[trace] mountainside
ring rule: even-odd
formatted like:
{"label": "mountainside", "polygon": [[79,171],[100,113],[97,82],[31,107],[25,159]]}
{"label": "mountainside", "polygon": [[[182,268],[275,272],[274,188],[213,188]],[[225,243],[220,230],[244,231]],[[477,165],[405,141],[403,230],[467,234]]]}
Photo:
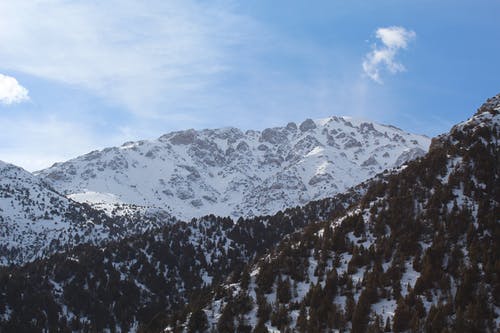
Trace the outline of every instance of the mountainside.
{"label": "mountainside", "polygon": [[52,189],[40,179],[20,168],[0,161],[0,265],[6,265],[10,263],[20,263],[70,248],[75,245],[81,243],[99,244],[103,241],[118,239],[135,233],[139,233],[165,223],[169,223],[171,219],[157,214],[144,212],[139,215],[137,207],[122,207],[119,216],[110,216],[94,209],[85,204],[81,204],[69,199]]}
{"label": "mountainside", "polygon": [[450,132],[433,140],[429,153],[398,169],[383,174],[345,193],[285,210],[274,215],[233,220],[212,215],[186,222],[171,222],[143,233],[97,246],[87,244],[20,266],[0,267],[0,331],[21,331],[212,332],[328,332],[336,330],[358,332],[401,332],[408,331],[447,332],[496,332],[500,327],[500,185],[500,95],[486,102],[471,119],[454,127]]}
{"label": "mountainside", "polygon": [[184,220],[210,214],[222,216],[243,217],[271,214],[288,207],[292,207],[340,193],[382,171],[402,164],[425,153],[430,143],[430,138],[407,133],[394,127],[359,121],[343,117],[333,117],[317,121],[307,120],[298,126],[290,122],[286,127],[270,128],[261,131],[243,131],[233,128],[199,131],[191,130],[169,133],[153,141],[130,142],[118,147],[95,151],[64,163],[59,163],[36,174],[63,194],[77,201],[91,203],[100,208],[111,210],[117,202],[163,209],[173,216]]}
{"label": "mountainside", "polygon": [[187,301],[207,294],[212,286],[217,286],[234,272],[240,272],[244,265],[263,254],[289,234],[310,223],[327,219],[340,214],[364,193],[365,187],[361,186],[356,189],[333,198],[309,203],[305,207],[288,209],[274,216],[258,217],[233,221],[228,218],[209,216],[189,222],[174,222],[157,229],[116,242],[108,242],[105,246],[81,245],[65,253],[59,254],[21,266],[0,267],[0,331],[15,332],[44,331],[115,331],[119,332],[158,331],[172,319],[174,313],[184,308]]}
{"label": "mountainside", "polygon": [[398,174],[373,182],[362,199],[343,216],[326,222],[313,224],[287,238],[256,264],[243,268],[240,279],[230,281],[215,291],[215,295],[191,304],[191,310],[184,325],[174,322],[165,331],[210,332],[328,332],[335,330],[358,332],[499,332],[500,322],[500,94],[486,102],[471,119],[454,127],[450,133],[434,139],[429,152],[424,158],[412,162]]}

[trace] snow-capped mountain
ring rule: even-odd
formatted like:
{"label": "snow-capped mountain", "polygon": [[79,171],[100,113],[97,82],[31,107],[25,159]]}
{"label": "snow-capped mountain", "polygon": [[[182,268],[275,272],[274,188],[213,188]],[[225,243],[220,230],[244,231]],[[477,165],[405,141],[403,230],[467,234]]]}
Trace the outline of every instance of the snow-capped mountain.
{"label": "snow-capped mountain", "polygon": [[120,216],[110,216],[92,208],[85,204],[81,204],[65,197],[54,190],[41,180],[22,168],[0,161],[0,265],[30,261],[39,257],[70,248],[76,244],[85,243],[98,244],[103,241],[119,239],[125,236],[147,230],[162,223],[170,223],[168,217],[154,214],[143,210],[139,215],[136,207],[124,207],[120,211]]}
{"label": "snow-capped mountain", "polygon": [[[187,316],[188,320],[181,331],[218,332],[244,331],[261,332],[328,332],[335,331],[362,332],[497,332],[500,328],[500,261],[499,257],[500,213],[500,94],[486,101],[472,118],[453,127],[451,131],[434,139],[427,155],[387,177],[372,181],[365,195],[343,215],[326,222],[310,224],[305,230],[291,235],[257,263],[244,268],[239,281],[230,280],[204,305]],[[180,325],[174,323],[165,330],[173,333]]]}
{"label": "snow-capped mountain", "polygon": [[210,216],[185,222],[174,222],[154,230],[100,246],[86,245],[21,266],[0,268],[0,331],[29,331],[206,332],[329,332],[334,331],[357,332],[497,332],[500,327],[500,261],[499,250],[500,176],[499,171],[500,95],[486,103],[472,119],[454,127],[451,132],[434,139],[428,154],[399,168],[373,178],[350,191],[300,207],[294,207],[274,215],[235,220],[225,217]]}
{"label": "snow-capped mountain", "polygon": [[349,119],[334,117],[318,121],[306,120],[300,126],[290,123],[286,127],[244,132],[233,128],[197,131],[191,130],[166,134],[157,140],[128,143],[118,148],[110,148],[90,153],[40,172],[36,176],[18,167],[0,162],[0,265],[25,262],[84,243],[97,244],[137,234],[172,222],[172,216],[184,219],[211,214],[236,217],[270,214],[286,208],[304,204],[312,200],[333,196],[385,169],[393,167],[423,154],[430,142],[429,138],[403,132],[397,128]]}
{"label": "snow-capped mountain", "polygon": [[244,131],[234,128],[195,131],[191,130],[168,133],[153,141],[128,142],[121,146],[93,152],[41,171],[36,174],[59,191],[76,201],[90,203],[100,208],[112,209],[115,204],[122,203],[164,209],[173,216],[184,219],[211,214],[236,217],[271,214],[288,207],[305,204],[310,201],[332,196],[357,184],[386,169],[394,167],[426,153],[430,142],[428,137],[407,133],[395,127],[356,120],[345,117],[332,117],[315,121],[308,119],[300,124],[290,123],[284,127],[270,128],[260,131]]}

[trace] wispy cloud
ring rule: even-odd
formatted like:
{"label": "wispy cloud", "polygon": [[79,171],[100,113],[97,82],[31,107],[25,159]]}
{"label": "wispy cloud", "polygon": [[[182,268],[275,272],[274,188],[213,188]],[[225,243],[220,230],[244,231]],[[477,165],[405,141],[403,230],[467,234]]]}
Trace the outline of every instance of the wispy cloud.
{"label": "wispy cloud", "polygon": [[251,20],[233,13],[226,7],[213,4],[207,5],[194,0],[150,1],[146,2],[113,0],[109,1],[19,0],[19,1],[0,1],[0,67],[25,73],[50,80],[81,86],[124,106],[135,113],[154,116],[160,107],[167,107],[178,99],[198,91],[218,79],[219,74],[229,70],[235,50],[241,41],[247,41],[254,26]]}
{"label": "wispy cloud", "polygon": [[67,120],[54,115],[42,115],[18,113],[14,118],[0,113],[0,123],[2,127],[0,134],[0,160],[21,166],[30,171],[40,170],[49,166],[55,162],[64,161],[97,149],[101,149],[108,145],[118,145],[130,139],[128,134],[119,129],[106,133],[96,130],[93,126],[76,121]]}
{"label": "wispy cloud", "polygon": [[[374,105],[365,80],[351,82],[352,73],[359,69],[359,64],[347,47],[337,45],[334,52],[329,52],[325,45],[314,40],[297,40],[294,32],[289,33],[246,11],[234,0],[153,0],[145,2],[129,0],[89,1],[81,0],[18,0],[0,2],[0,72],[19,73],[30,79],[30,98],[34,101],[20,112],[10,113],[0,121],[8,130],[0,131],[0,158],[23,165],[32,170],[99,147],[116,145],[134,139],[153,138],[175,129],[231,126],[250,128],[280,125],[292,120],[299,121],[307,117],[320,117],[343,113],[347,110],[360,113],[365,104]],[[402,49],[401,42],[381,30],[379,38],[393,49]]]}
{"label": "wispy cloud", "polygon": [[408,48],[408,43],[416,37],[416,33],[412,30],[408,30],[403,27],[397,26],[393,26],[389,27],[376,29],[376,36],[382,43],[382,45],[374,44],[372,51],[367,54],[362,64],[363,69],[367,76],[378,83],[382,83],[381,74],[382,70],[387,70],[393,74],[400,72],[405,71],[404,65],[395,59],[399,51],[399,50]]}
{"label": "wispy cloud", "polygon": [[0,75],[0,103],[3,104],[8,105],[25,101],[29,99],[28,91],[25,87],[21,86],[17,80],[13,77],[1,74]]}

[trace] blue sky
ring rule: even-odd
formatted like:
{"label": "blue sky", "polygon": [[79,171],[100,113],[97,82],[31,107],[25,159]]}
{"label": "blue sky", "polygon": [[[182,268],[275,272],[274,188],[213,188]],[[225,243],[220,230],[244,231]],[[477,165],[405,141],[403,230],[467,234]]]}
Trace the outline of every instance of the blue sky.
{"label": "blue sky", "polygon": [[234,126],[244,129],[257,129],[335,115],[347,115],[395,125],[409,131],[433,136],[446,131],[454,124],[469,117],[485,99],[500,92],[500,30],[497,23],[500,12],[500,0],[454,1],[401,0],[361,1],[292,1],[278,0],[236,1],[226,0],[138,1],[20,0],[0,2],[0,159],[34,171],[92,150],[117,145],[129,140],[152,139],[172,130]]}

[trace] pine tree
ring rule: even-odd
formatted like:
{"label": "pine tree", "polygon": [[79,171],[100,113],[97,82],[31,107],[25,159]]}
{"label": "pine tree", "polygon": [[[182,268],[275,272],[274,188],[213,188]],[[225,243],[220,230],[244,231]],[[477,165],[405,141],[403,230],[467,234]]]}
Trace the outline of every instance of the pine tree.
{"label": "pine tree", "polygon": [[300,308],[299,315],[297,319],[297,323],[296,324],[297,328],[300,333],[307,333],[307,311],[306,307],[304,303],[302,303]]}
{"label": "pine tree", "polygon": [[368,317],[370,310],[370,306],[369,297],[367,291],[363,290],[360,296],[352,317],[352,333],[364,332],[366,331],[367,325],[369,319]]}
{"label": "pine tree", "polygon": [[193,311],[190,317],[188,324],[188,331],[189,333],[193,333],[197,332],[201,333],[208,329],[208,324],[207,317],[205,313],[202,309],[198,309],[198,310]]}
{"label": "pine tree", "polygon": [[253,333],[269,333],[269,332],[266,326],[264,321],[260,320],[259,320],[256,326],[253,331]]}
{"label": "pine tree", "polygon": [[277,292],[276,297],[277,295],[277,301],[281,303],[288,303],[291,298],[290,281],[287,277],[284,281],[280,278],[278,278],[277,288]]}
{"label": "pine tree", "polygon": [[243,290],[247,290],[249,285],[250,280],[250,276],[248,268],[248,266],[245,266],[244,270],[242,272],[240,280],[240,285]]}

